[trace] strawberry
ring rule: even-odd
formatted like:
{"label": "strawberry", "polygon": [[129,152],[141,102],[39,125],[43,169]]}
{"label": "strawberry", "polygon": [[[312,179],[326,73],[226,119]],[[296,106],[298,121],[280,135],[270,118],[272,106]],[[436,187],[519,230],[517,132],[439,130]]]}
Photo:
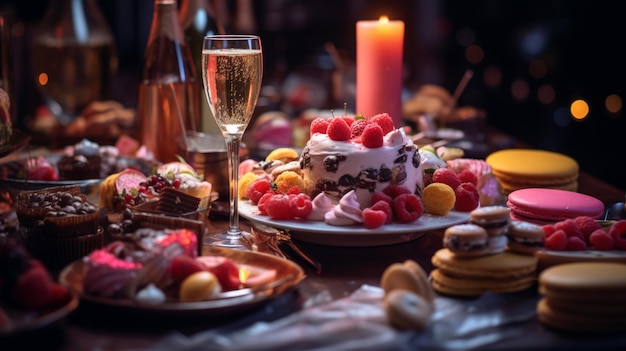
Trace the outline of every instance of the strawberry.
{"label": "strawberry", "polygon": [[305,218],[311,213],[312,209],[312,202],[309,196],[303,193],[299,193],[301,194],[289,196],[289,201],[290,209],[294,216],[301,218]]}
{"label": "strawberry", "polygon": [[456,189],[461,183],[459,178],[455,171],[449,168],[439,168],[434,171],[432,177],[432,182],[438,182],[443,183],[449,185],[452,189]]}
{"label": "strawberry", "polygon": [[471,183],[467,182],[465,183],[461,183],[455,190],[456,199],[454,208],[458,211],[463,212],[469,212],[477,208],[479,204],[479,194],[477,189],[475,185]]}
{"label": "strawberry", "polygon": [[362,143],[365,147],[370,148],[378,148],[383,146],[383,140],[384,134],[382,129],[379,125],[370,123],[364,129],[361,135]]}
{"label": "strawberry", "polygon": [[376,124],[380,126],[383,132],[383,136],[394,130],[395,128],[392,118],[386,113],[381,113],[370,118],[369,121]]}
{"label": "strawberry", "polygon": [[320,118],[316,118],[311,122],[310,127],[310,134],[311,136],[316,133],[325,134],[327,133],[328,125],[329,127],[329,121],[326,119]]}
{"label": "strawberry", "polygon": [[400,195],[394,199],[392,203],[393,211],[397,220],[402,223],[409,223],[415,221],[421,217],[424,209],[421,200],[417,195],[409,193]]}
{"label": "strawberry", "polygon": [[67,288],[55,282],[51,282],[51,291],[50,298],[46,305],[50,310],[54,310],[59,308],[68,302],[71,296],[69,293]]}
{"label": "strawberry", "polygon": [[365,227],[369,229],[372,229],[380,227],[385,223],[387,219],[387,215],[384,211],[380,210],[375,210],[371,208],[365,208],[362,212],[362,216]]}
{"label": "strawberry", "polygon": [[386,202],[385,200],[381,200],[371,205],[370,209],[379,211],[383,211],[386,215],[386,219],[384,224],[391,224],[393,221],[393,211],[391,207],[391,202]]}
{"label": "strawberry", "polygon": [[225,257],[222,257],[216,262],[217,264],[211,266],[207,266],[208,271],[212,273],[216,276],[219,281],[223,291],[228,291],[232,290],[239,289],[242,283],[240,279],[239,273],[239,269],[235,262],[230,259]]}
{"label": "strawberry", "polygon": [[180,254],[174,257],[170,265],[170,273],[172,278],[175,283],[179,284],[183,282],[186,278],[192,274],[197,272],[207,270],[204,266],[194,258],[187,255]]}
{"label": "strawberry", "polygon": [[346,141],[350,139],[350,127],[343,118],[332,118],[329,123],[327,131],[328,136],[331,140],[338,141]]}
{"label": "strawberry", "polygon": [[348,126],[351,126],[355,121],[354,117],[348,116],[342,116],[338,118],[340,118],[344,120],[346,122]]}
{"label": "strawberry", "polygon": [[256,205],[262,196],[267,192],[271,190],[271,184],[268,178],[259,178],[251,183],[246,190],[246,197],[251,200],[252,203]]}
{"label": "strawberry", "polygon": [[13,291],[15,302],[22,307],[28,309],[38,309],[44,307],[50,300],[52,296],[52,284],[53,282],[47,271],[43,268],[35,266],[32,267],[22,274],[19,277]]}
{"label": "strawberry", "polygon": [[351,126],[351,133],[350,138],[353,139],[361,136],[365,128],[369,123],[367,120],[361,119],[360,120],[356,120]]}

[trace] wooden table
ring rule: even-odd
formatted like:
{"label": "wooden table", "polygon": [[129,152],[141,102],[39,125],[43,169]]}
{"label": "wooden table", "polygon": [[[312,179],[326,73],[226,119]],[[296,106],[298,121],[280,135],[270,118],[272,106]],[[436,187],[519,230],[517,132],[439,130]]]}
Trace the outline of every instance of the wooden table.
{"label": "wooden table", "polygon": [[[429,271],[433,268],[430,259],[433,253],[441,247],[442,230],[427,233],[420,238],[405,243],[374,247],[334,247],[295,241],[300,247],[321,262],[323,271],[319,274],[303,261],[296,257],[292,258],[303,267],[307,276],[295,290],[286,293],[263,307],[244,314],[216,319],[210,318],[187,321],[164,318],[160,320],[136,320],[129,316],[118,316],[107,314],[105,310],[82,306],[61,325],[44,334],[31,338],[34,345],[43,346],[47,349],[57,349],[65,351],[100,350],[116,350],[147,347],[174,330],[187,335],[209,329],[224,332],[236,330],[260,321],[271,321],[288,315],[302,308],[303,303],[323,292],[327,292],[335,299],[345,298],[364,284],[378,286],[382,273],[390,264],[412,258]],[[506,331],[516,328],[516,336],[505,338],[482,349],[586,349],[591,348],[602,349],[613,348],[626,349],[626,336],[620,336],[591,339],[553,332],[534,320],[512,327],[506,327]],[[607,204],[624,200],[624,192],[582,172],[579,181],[579,191],[596,197]],[[211,233],[228,227],[228,219],[214,216],[207,222]],[[537,299],[537,295],[533,290],[519,297],[523,299]],[[242,224],[243,229],[250,229],[249,224],[244,220]],[[459,303],[469,303],[472,301],[459,299]]]}

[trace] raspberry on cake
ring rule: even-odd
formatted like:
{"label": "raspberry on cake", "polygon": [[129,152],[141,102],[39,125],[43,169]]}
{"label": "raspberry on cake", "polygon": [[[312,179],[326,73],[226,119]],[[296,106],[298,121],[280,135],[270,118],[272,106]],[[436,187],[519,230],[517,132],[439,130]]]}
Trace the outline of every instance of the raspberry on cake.
{"label": "raspberry on cake", "polygon": [[[404,133],[402,129],[393,129],[389,123],[391,119],[386,113],[367,119],[343,116],[330,118],[327,124],[320,121],[311,126],[311,135],[300,157],[300,163],[303,173],[305,192],[313,198],[321,192],[325,192],[334,203],[338,203],[341,197],[351,191],[355,191],[361,208],[369,207],[371,197],[375,191],[380,191],[389,185],[403,185],[413,192],[419,192],[423,184],[422,177],[421,157],[418,148]],[[352,119],[350,126],[345,119]],[[383,132],[390,129],[387,133]]]}

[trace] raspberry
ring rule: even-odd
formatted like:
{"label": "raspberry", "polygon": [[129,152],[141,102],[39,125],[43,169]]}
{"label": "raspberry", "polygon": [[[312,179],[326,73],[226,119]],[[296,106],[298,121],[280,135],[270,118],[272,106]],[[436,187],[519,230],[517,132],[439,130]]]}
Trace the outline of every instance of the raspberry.
{"label": "raspberry", "polygon": [[383,132],[383,136],[390,132],[394,130],[395,128],[392,118],[386,113],[381,113],[370,118],[369,121],[374,123],[380,126]]}
{"label": "raspberry", "polygon": [[596,250],[600,250],[605,251],[614,249],[614,241],[612,237],[604,230],[600,228],[592,232],[589,237],[589,244]]}
{"label": "raspberry", "polygon": [[384,136],[382,128],[376,124],[368,124],[363,131],[361,137],[363,145],[368,148],[377,148],[383,146],[383,136]]}
{"label": "raspberry", "polygon": [[461,182],[457,174],[452,169],[448,168],[438,168],[433,172],[432,179],[433,182],[438,182],[443,183],[449,185],[452,189],[456,189],[461,183]]}
{"label": "raspberry", "polygon": [[257,204],[257,207],[261,215],[267,215],[267,211],[265,205],[265,204],[274,194],[271,192],[267,192],[263,195],[262,195]]}
{"label": "raspberry", "polygon": [[329,121],[326,119],[320,118],[316,118],[311,122],[310,127],[310,134],[311,136],[316,133],[326,134],[329,125]]}
{"label": "raspberry", "polygon": [[595,230],[603,228],[602,227],[599,222],[593,218],[589,216],[579,216],[573,219],[579,229],[583,234],[587,242],[589,239],[589,237]]}
{"label": "raspberry", "polygon": [[378,201],[382,201],[386,202],[390,205],[392,201],[392,200],[391,196],[381,191],[375,191],[372,196],[371,200],[370,201],[370,206],[372,206],[378,202]]}
{"label": "raspberry", "polygon": [[615,247],[620,250],[626,250],[626,220],[619,220],[610,227],[609,233],[612,238],[614,242]]}
{"label": "raspberry", "polygon": [[391,206],[391,201],[389,202],[384,201],[386,200],[379,200],[379,201],[373,204],[369,209],[386,212],[385,213],[387,217],[385,221],[385,224],[391,224],[393,221],[393,212]]}
{"label": "raspberry", "polygon": [[345,141],[349,140],[350,136],[350,128],[346,122],[341,118],[334,118],[330,120],[328,128],[327,133],[330,139],[336,141]]}
{"label": "raspberry", "polygon": [[574,219],[568,219],[561,221],[554,224],[556,229],[560,229],[564,230],[568,237],[572,237],[574,236],[579,238],[584,242],[586,241],[585,238],[584,234],[582,232],[578,227],[575,222]]}
{"label": "raspberry", "polygon": [[479,194],[477,189],[475,185],[471,183],[467,182],[465,183],[461,183],[455,190],[456,199],[454,207],[456,211],[465,212],[469,212],[477,208],[479,204]]}
{"label": "raspberry", "polygon": [[457,176],[461,183],[465,182],[469,182],[475,184],[473,185],[477,185],[478,181],[478,179],[476,175],[468,169],[462,169],[457,175]]}
{"label": "raspberry", "polygon": [[567,238],[566,251],[583,251],[587,249],[587,245],[584,240],[577,236],[570,236]]}
{"label": "raspberry", "polygon": [[267,192],[271,190],[271,186],[270,181],[266,178],[259,178],[251,183],[246,190],[246,197],[251,200],[252,203],[256,205],[261,197]]}
{"label": "raspberry", "polygon": [[351,133],[350,138],[353,139],[357,137],[361,136],[365,128],[369,123],[367,120],[361,119],[360,120],[356,120],[351,126]]}
{"label": "raspberry", "polygon": [[403,194],[410,194],[411,192],[407,187],[400,185],[389,185],[383,189],[383,193],[387,195],[392,199],[394,199]]}
{"label": "raspberry", "polygon": [[309,196],[305,194],[301,193],[296,195],[289,195],[289,203],[291,211],[295,217],[305,218],[311,213],[312,209],[312,202]]}
{"label": "raspberry", "polygon": [[546,237],[544,244],[544,247],[549,250],[560,251],[565,251],[567,247],[568,238],[566,233],[562,230],[555,230],[551,235]]}
{"label": "raspberry", "polygon": [[385,212],[380,210],[376,210],[369,208],[365,208],[362,212],[362,216],[365,227],[369,229],[377,228],[382,226],[387,220],[387,216]]}
{"label": "raspberry", "polygon": [[278,194],[273,194],[265,203],[265,210],[271,219],[293,219],[295,216],[291,209],[290,200],[290,195]]}
{"label": "raspberry", "polygon": [[417,195],[408,193],[400,195],[394,199],[392,203],[395,217],[399,222],[404,223],[409,223],[415,221],[420,218],[423,212],[423,205],[420,198]]}

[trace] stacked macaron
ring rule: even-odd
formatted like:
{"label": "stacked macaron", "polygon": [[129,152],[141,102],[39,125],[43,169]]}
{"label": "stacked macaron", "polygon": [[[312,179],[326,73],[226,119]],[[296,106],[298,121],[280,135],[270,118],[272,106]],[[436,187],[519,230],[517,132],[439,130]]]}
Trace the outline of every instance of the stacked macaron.
{"label": "stacked macaron", "polygon": [[508,194],[518,189],[531,188],[548,188],[574,191],[578,190],[578,183],[579,165],[575,160],[566,155],[550,151],[531,149],[505,149],[489,154],[485,160],[491,168],[493,173],[501,187],[503,193]]}
{"label": "stacked macaron", "polygon": [[484,293],[491,292],[500,294],[518,292],[532,287],[536,281],[536,272],[537,260],[534,256],[517,254],[507,251],[495,254],[471,257],[465,257],[457,255],[446,248],[437,251],[430,260],[436,268],[431,273],[431,283],[434,289],[443,294],[457,296],[478,296]]}
{"label": "stacked macaron", "polygon": [[502,252],[506,249],[508,242],[507,234],[510,221],[510,209],[504,206],[485,206],[473,210],[470,214],[469,222],[484,228],[487,234],[488,238],[487,253],[492,254]]}
{"label": "stacked macaron", "polygon": [[543,271],[539,277],[539,293],[543,295],[537,306],[538,320],[545,325],[562,330],[576,332],[603,333],[623,333],[626,328],[626,265],[619,263],[597,262],[577,263],[567,263],[550,267]]}
{"label": "stacked macaron", "polygon": [[533,188],[515,190],[508,195],[507,205],[511,211],[511,218],[515,220],[520,220],[530,222],[541,225],[548,224],[580,216],[588,216],[596,219],[601,217],[604,211],[604,204],[598,199],[588,195],[575,192],[555,189]]}
{"label": "stacked macaron", "polygon": [[513,220],[510,224],[506,235],[508,239],[507,250],[522,254],[532,255],[534,256],[536,252],[544,248],[545,236],[545,232],[541,226],[536,224],[524,221]]}
{"label": "stacked macaron", "polygon": [[444,232],[443,244],[444,248],[437,251],[430,260],[436,268],[431,272],[431,284],[436,291],[444,294],[462,296],[476,296],[487,292],[502,293],[508,293],[524,290],[532,286],[536,280],[537,259],[530,255],[522,255],[506,250],[508,240],[506,236],[509,221],[507,209],[493,207],[478,211],[470,216],[470,221],[475,223],[460,224],[449,227]]}

